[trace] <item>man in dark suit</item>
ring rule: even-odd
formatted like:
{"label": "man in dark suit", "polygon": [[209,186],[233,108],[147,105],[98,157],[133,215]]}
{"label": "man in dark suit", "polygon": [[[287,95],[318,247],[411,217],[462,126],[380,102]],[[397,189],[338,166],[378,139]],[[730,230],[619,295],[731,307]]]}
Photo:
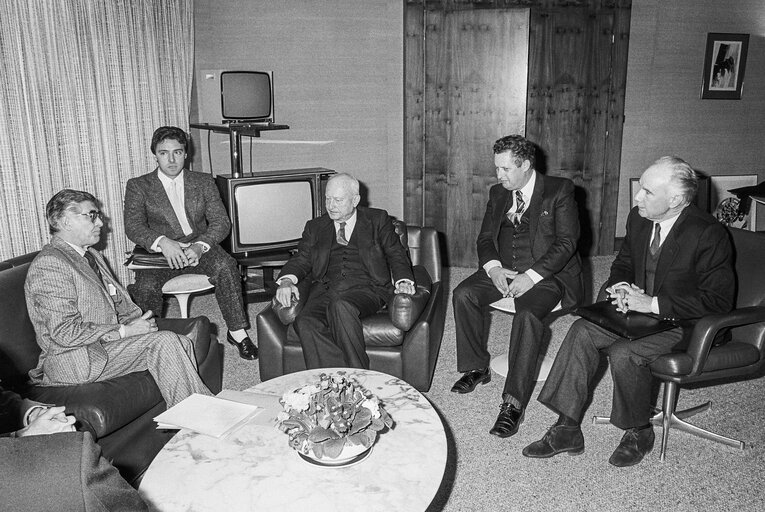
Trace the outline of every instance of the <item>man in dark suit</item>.
{"label": "man in dark suit", "polygon": [[245,310],[240,277],[236,261],[218,244],[230,233],[231,224],[211,175],[185,170],[187,136],[181,128],[165,126],[157,129],[153,135],[150,147],[159,167],[152,172],[129,180],[126,187],[124,213],[126,235],[131,241],[153,252],[162,252],[171,268],[136,271],[136,283],[129,288],[136,302],[145,311],[153,311],[161,317],[163,302],[161,288],[168,280],[179,275],[192,273],[208,275],[215,286],[216,299],[228,328],[227,341],[238,348],[240,357],[250,360],[257,359],[257,349],[244,330],[249,326]]}
{"label": "man in dark suit", "polygon": [[612,265],[606,289],[615,307],[622,311],[640,311],[679,321],[680,327],[631,341],[610,332],[584,319],[577,320],[570,329],[560,348],[538,400],[560,414],[558,421],[542,438],[526,447],[522,454],[528,457],[547,458],[563,452],[582,453],[585,447],[580,424],[590,391],[590,384],[598,368],[601,350],[608,354],[614,387],[610,423],[626,431],[608,462],[621,468],[639,463],[654,446],[654,434],[650,421],[652,376],[648,365],[660,356],[684,345],[697,319],[705,315],[729,312],[733,306],[735,282],[732,259],[732,247],[726,229],[710,215],[691,204],[697,190],[697,176],[688,164],[676,157],[662,157],[645,171],[640,180],[640,189],[635,198],[637,205],[628,216],[624,241]]}
{"label": "man in dark suit", "polygon": [[581,301],[583,292],[580,258],[576,250],[580,231],[573,183],[568,179],[543,176],[535,170],[536,145],[519,135],[510,135],[496,141],[493,147],[497,178],[501,182],[491,188],[485,214],[477,240],[477,249],[480,269],[457,286],[453,295],[458,363],[458,370],[465,373],[451,388],[454,393],[471,393],[479,383],[488,383],[491,378],[487,346],[490,315],[488,305],[504,297],[514,298],[515,312],[509,341],[508,370],[498,417],[490,433],[504,438],[517,433],[533,389],[536,369],[544,332],[543,320],[560,302],[563,308],[573,307]]}
{"label": "man in dark suit", "polygon": [[100,447],[94,443],[90,433],[74,432],[75,417],[64,415],[64,407],[52,407],[23,399],[15,393],[0,388],[0,475],[0,497],[4,510],[56,511],[61,510],[110,511],[139,511],[148,509],[140,496],[101,455]]}
{"label": "man in dark suit", "polygon": [[159,331],[150,311],[143,314],[130,298],[125,288],[116,280],[100,253],[91,247],[100,241],[103,215],[94,197],[86,192],[64,189],[52,197],[46,205],[46,217],[53,236],[31,263],[24,286],[28,312],[41,350],[37,367],[29,371],[31,382],[45,386],[59,386],[102,381],[137,371],[149,370],[169,408],[194,393],[211,394],[198,375],[192,340],[169,331]]}
{"label": "man in dark suit", "polygon": [[292,297],[301,299],[296,283],[304,279],[313,280],[304,305],[293,323],[302,345],[307,368],[338,367],[369,368],[369,360],[366,353],[361,319],[375,313],[388,302],[394,293],[414,293],[413,274],[408,256],[387,212],[379,209],[357,207],[360,199],[358,180],[347,174],[336,174],[328,182],[326,188],[326,204],[327,214],[307,223],[296,253],[282,269],[275,298],[284,306],[290,306]]}

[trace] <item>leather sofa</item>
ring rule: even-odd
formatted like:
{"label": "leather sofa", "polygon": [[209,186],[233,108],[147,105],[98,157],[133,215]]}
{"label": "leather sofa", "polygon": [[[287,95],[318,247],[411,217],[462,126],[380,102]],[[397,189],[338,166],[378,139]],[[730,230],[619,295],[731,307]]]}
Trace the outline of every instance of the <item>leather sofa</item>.
{"label": "leather sofa", "polygon": [[[417,288],[416,296],[396,295],[389,307],[363,320],[364,336],[371,369],[399,377],[420,391],[426,391],[430,388],[444,328],[445,312],[444,291],[441,280],[441,256],[437,232],[431,227],[408,226],[396,221],[396,229],[409,253],[413,266]],[[297,312],[291,308],[283,308],[274,301],[257,316],[257,331],[260,355],[259,360],[260,377],[262,381],[306,369],[300,342],[291,323]],[[302,297],[306,297],[310,279],[305,279],[298,286]]]}
{"label": "leather sofa", "polygon": [[[4,387],[39,402],[66,406],[66,413],[77,417],[77,430],[90,432],[101,447],[105,458],[111,461],[127,481],[136,487],[142,474],[158,452],[175,432],[157,431],[153,418],[166,409],[166,405],[149,371],[137,372],[106,381],[73,386],[52,387],[34,386],[29,383],[27,372],[37,365],[40,351],[27,311],[23,288],[29,266],[36,253],[26,255],[0,262],[0,380]],[[210,322],[205,316],[191,319],[157,319],[158,327],[187,335],[193,340],[200,376],[213,393],[220,392],[222,385],[223,350],[215,337],[210,335]]]}

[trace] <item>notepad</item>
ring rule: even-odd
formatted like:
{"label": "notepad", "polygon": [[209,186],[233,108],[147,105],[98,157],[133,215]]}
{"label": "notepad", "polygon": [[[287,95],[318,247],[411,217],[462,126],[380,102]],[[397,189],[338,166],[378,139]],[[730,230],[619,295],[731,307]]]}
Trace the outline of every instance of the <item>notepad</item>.
{"label": "notepad", "polygon": [[193,394],[154,418],[159,428],[172,429],[179,429],[184,428],[203,434],[218,438],[223,438],[262,412],[264,409],[255,405],[247,403],[242,403],[222,398],[197,394]]}

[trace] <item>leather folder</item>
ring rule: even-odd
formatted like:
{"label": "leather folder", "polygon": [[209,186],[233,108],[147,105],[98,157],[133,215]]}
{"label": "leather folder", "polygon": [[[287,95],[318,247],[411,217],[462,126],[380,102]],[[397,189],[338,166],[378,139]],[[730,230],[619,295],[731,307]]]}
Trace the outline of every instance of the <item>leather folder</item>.
{"label": "leather folder", "polygon": [[635,311],[621,312],[609,301],[600,301],[591,305],[577,308],[574,313],[626,339],[633,340],[668,330],[678,326],[674,321],[662,319],[655,315]]}
{"label": "leather folder", "polygon": [[130,268],[140,267],[155,268],[170,268],[165,257],[162,253],[156,253],[150,252],[139,246],[135,246],[131,254],[124,264]]}

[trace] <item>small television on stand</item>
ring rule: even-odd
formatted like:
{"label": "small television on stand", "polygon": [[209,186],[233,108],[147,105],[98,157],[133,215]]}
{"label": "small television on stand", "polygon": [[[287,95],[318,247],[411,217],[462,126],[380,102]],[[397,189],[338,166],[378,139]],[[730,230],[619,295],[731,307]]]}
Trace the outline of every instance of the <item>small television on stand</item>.
{"label": "small television on stand", "polygon": [[254,261],[287,259],[300,240],[306,222],[324,214],[324,194],[326,182],[336,171],[323,168],[297,169],[259,172],[236,178],[229,175],[217,175],[216,182],[232,223],[231,235],[221,244],[242,266],[259,266]]}
{"label": "small television on stand", "polygon": [[220,76],[221,112],[223,123],[242,123],[253,124],[258,123],[267,124],[275,122],[273,73],[269,71],[222,71]]}

